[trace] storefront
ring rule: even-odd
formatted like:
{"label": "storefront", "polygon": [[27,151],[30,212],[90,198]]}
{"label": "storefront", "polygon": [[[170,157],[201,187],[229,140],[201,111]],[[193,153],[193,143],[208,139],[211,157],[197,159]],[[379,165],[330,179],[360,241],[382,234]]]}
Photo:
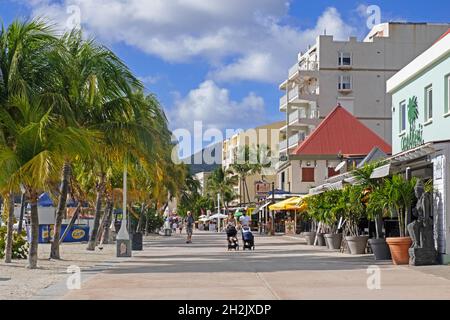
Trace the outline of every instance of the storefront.
{"label": "storefront", "polygon": [[393,173],[404,173],[408,176],[416,176],[424,181],[432,183],[434,191],[433,219],[435,244],[439,254],[441,263],[450,262],[450,209],[449,205],[450,193],[449,177],[450,169],[450,33],[446,33],[438,42],[390,79],[387,84],[388,92],[392,94],[393,132],[393,155],[387,165],[379,168],[373,173],[373,177],[377,178]]}

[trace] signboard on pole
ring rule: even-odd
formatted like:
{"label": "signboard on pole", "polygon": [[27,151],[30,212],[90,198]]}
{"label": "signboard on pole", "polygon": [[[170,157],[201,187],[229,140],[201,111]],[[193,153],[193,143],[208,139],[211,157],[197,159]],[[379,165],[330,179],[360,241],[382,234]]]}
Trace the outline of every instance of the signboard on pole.
{"label": "signboard on pole", "polygon": [[260,196],[267,195],[270,193],[271,189],[271,183],[265,182],[255,182],[255,188],[256,194]]}

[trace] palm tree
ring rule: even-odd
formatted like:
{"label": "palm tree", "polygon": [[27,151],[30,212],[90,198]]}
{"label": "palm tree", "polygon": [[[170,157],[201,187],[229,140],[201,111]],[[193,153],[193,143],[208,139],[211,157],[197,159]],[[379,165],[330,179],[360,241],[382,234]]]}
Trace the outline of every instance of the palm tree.
{"label": "palm tree", "polygon": [[217,193],[222,198],[226,207],[228,206],[228,202],[234,199],[236,196],[234,192],[234,186],[236,186],[239,180],[239,176],[233,175],[233,171],[229,170],[224,171],[220,166],[214,171],[208,179],[206,185],[207,193],[212,199],[216,199]]}
{"label": "palm tree", "polygon": [[[65,125],[72,125],[89,130],[99,131],[105,134],[110,134],[103,126],[106,123],[117,123],[129,115],[133,91],[142,88],[142,86],[120,59],[109,50],[97,44],[92,40],[84,41],[81,32],[75,30],[61,37],[60,44],[49,56],[50,65],[52,66],[54,83],[48,89],[60,97],[58,112],[64,117]],[[73,158],[63,154],[65,162],[62,171],[58,205],[54,230],[54,239],[52,243],[51,258],[59,259],[59,239],[62,219],[66,208],[66,202]],[[105,187],[105,169],[108,165],[100,160],[97,162],[99,170],[97,184],[96,217],[92,234],[96,234]],[[89,147],[85,156],[97,151],[99,148]],[[91,241],[89,248],[93,250]]]}
{"label": "palm tree", "polygon": [[[46,79],[44,75],[47,68],[43,58],[51,47],[54,40],[50,33],[50,29],[40,19],[27,22],[23,22],[15,21],[9,25],[7,29],[2,25],[0,33],[0,132],[1,148],[15,148],[15,132],[14,123],[19,115],[12,105],[11,100],[19,95],[23,95],[28,90],[37,90],[41,87],[36,82],[36,78]],[[4,170],[0,182],[5,205],[4,207],[8,218],[5,261],[11,263],[11,258],[13,234],[13,204],[12,199],[17,186],[12,185],[6,172]]]}

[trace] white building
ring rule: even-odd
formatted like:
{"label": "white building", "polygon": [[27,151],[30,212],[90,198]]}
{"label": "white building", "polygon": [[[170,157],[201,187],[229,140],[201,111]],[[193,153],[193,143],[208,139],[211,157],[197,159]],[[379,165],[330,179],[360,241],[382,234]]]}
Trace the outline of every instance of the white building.
{"label": "white building", "polygon": [[[285,139],[280,142],[280,162],[277,169],[279,177],[289,166],[290,154],[311,134],[323,118],[327,116],[336,105],[341,105],[365,125],[390,144],[392,140],[391,94],[386,92],[386,81],[429,47],[449,28],[450,24],[402,23],[384,23],[374,27],[363,41],[358,41],[354,36],[347,41],[335,41],[333,36],[323,35],[318,37],[315,44],[304,54],[299,54],[298,60],[289,71],[288,78],[279,87],[286,93],[280,100],[280,111],[286,114],[286,124],[280,130]],[[301,179],[301,172],[298,170],[291,175],[290,180]]]}

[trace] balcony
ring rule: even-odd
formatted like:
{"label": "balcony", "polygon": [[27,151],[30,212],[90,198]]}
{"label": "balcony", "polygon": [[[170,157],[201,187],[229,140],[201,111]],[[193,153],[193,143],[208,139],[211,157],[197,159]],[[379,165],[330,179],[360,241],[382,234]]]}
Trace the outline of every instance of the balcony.
{"label": "balcony", "polygon": [[[317,102],[319,94],[319,87],[316,82],[312,84],[307,86],[298,84],[293,87],[293,88],[289,90],[288,94],[280,98],[280,112],[286,112],[288,103],[295,107],[304,107],[312,102]],[[289,102],[288,100],[288,96],[289,94]]]}
{"label": "balcony", "polygon": [[319,61],[313,61],[305,60],[307,61],[302,61],[298,63],[297,63],[289,69],[289,80],[291,80],[295,78],[300,75],[300,76],[311,77],[317,77],[319,69]]}
{"label": "balcony", "polygon": [[306,135],[304,132],[300,132],[298,133],[293,135],[288,139],[281,142],[280,143],[279,147],[280,151],[280,153],[298,146],[300,142],[304,141],[306,137]]}
{"label": "balcony", "polygon": [[320,114],[319,110],[314,109],[314,110],[307,108],[309,109],[303,108],[301,108],[289,114],[289,124],[293,126],[317,126],[320,122]]}

